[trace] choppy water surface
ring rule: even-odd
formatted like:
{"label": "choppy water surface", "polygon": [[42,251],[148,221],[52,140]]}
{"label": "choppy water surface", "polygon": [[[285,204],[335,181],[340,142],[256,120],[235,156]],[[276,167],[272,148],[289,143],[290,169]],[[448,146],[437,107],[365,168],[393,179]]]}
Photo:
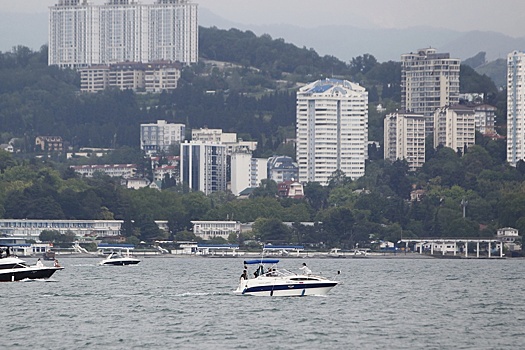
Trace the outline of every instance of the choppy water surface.
{"label": "choppy water surface", "polygon": [[[242,270],[242,259],[216,258],[146,258],[137,266],[96,266],[97,259],[75,258],[60,258],[65,270],[57,272],[51,280],[8,283],[0,283],[0,349],[229,349],[351,349],[505,349],[522,348],[525,337],[524,260],[358,259],[306,259],[313,271],[330,277],[340,270],[339,280],[343,282],[324,297],[276,298],[237,296],[232,294]],[[283,259],[281,265],[292,270],[300,268],[301,259]]]}

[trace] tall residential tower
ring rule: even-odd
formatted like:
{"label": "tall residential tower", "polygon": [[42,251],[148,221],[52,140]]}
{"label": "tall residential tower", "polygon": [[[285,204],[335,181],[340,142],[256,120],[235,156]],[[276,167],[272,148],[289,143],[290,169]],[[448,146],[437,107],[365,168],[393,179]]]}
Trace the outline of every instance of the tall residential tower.
{"label": "tall residential tower", "polygon": [[197,5],[189,0],[157,0],[152,4],[143,4],[135,0],[108,0],[102,5],[95,5],[87,0],[59,0],[56,5],[50,7],[49,26],[49,65],[57,65],[61,67],[78,68],[101,64],[105,65],[128,61],[141,62],[145,63],[162,60],[175,61],[187,64],[198,62],[198,38]]}
{"label": "tall residential tower", "polygon": [[180,182],[186,184],[190,190],[203,192],[207,195],[214,192],[222,191],[226,191],[227,187],[227,163],[226,146],[221,144],[200,142],[201,141],[193,141],[181,144],[180,169]]}
{"label": "tall residential tower", "polygon": [[514,51],[508,54],[507,64],[507,75],[508,79],[507,84],[507,161],[514,167],[519,160],[525,160],[525,52]]}
{"label": "tall residential tower", "polygon": [[414,53],[403,54],[401,57],[402,67],[401,88],[402,92],[401,97],[402,107],[408,112],[425,115],[426,133],[428,135],[434,131],[433,118],[434,113],[438,108],[459,103],[459,85],[460,59],[450,58],[450,53],[437,53],[436,49],[432,48],[421,49]]}
{"label": "tall residential tower", "polygon": [[365,160],[367,156],[368,130],[368,95],[364,88],[357,84],[345,80],[325,79],[311,83],[299,89],[297,93],[297,144],[296,151],[300,182],[318,182],[325,186],[335,171],[341,171],[348,177],[355,179],[364,175],[365,169]]}

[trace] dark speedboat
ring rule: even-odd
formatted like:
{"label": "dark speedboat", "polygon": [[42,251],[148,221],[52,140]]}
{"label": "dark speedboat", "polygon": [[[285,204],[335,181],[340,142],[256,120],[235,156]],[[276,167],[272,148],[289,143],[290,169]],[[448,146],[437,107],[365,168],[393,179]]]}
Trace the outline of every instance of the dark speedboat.
{"label": "dark speedboat", "polygon": [[29,265],[23,260],[15,256],[12,256],[9,251],[9,247],[5,247],[8,249],[3,250],[0,260],[0,282],[7,282],[18,281],[26,279],[49,279],[56,271],[64,269],[62,267],[55,267],[45,266],[41,264],[33,265]]}
{"label": "dark speedboat", "polygon": [[138,264],[141,261],[138,259],[133,257],[129,254],[129,250],[128,249],[127,253],[113,252],[110,253],[107,258],[98,263],[100,264],[98,265],[111,265],[115,266],[134,265]]}

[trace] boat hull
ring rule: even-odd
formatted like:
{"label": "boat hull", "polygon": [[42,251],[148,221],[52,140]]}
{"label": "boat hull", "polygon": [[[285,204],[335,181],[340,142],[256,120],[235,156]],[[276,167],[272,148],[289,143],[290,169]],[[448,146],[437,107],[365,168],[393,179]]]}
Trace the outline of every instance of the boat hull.
{"label": "boat hull", "polygon": [[293,284],[295,283],[283,284],[257,285],[242,285],[234,292],[237,294],[259,296],[298,296],[325,295],[334,287],[339,283],[331,280],[330,282],[323,282],[304,284]]}
{"label": "boat hull", "polygon": [[107,266],[118,266],[135,265],[139,263],[141,261],[139,260],[120,260],[113,259],[109,260],[100,262],[100,265]]}
{"label": "boat hull", "polygon": [[64,269],[61,267],[50,267],[48,268],[25,268],[7,269],[0,271],[0,282],[7,282],[18,281],[26,279],[48,279],[58,270]]}

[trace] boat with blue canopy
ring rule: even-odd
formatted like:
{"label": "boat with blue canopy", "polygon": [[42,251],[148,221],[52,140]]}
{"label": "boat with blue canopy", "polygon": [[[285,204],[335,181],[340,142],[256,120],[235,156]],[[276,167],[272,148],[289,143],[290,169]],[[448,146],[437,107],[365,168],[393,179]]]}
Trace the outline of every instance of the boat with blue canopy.
{"label": "boat with blue canopy", "polygon": [[[298,274],[282,268],[277,268],[280,259],[263,258],[258,259],[245,260],[243,274],[242,274],[237,288],[234,293],[240,295],[269,296],[296,296],[319,295],[325,295],[340,282],[331,280],[319,275],[313,274],[307,266],[303,262],[302,272]],[[250,265],[256,265],[255,271],[250,275],[248,271]]]}

